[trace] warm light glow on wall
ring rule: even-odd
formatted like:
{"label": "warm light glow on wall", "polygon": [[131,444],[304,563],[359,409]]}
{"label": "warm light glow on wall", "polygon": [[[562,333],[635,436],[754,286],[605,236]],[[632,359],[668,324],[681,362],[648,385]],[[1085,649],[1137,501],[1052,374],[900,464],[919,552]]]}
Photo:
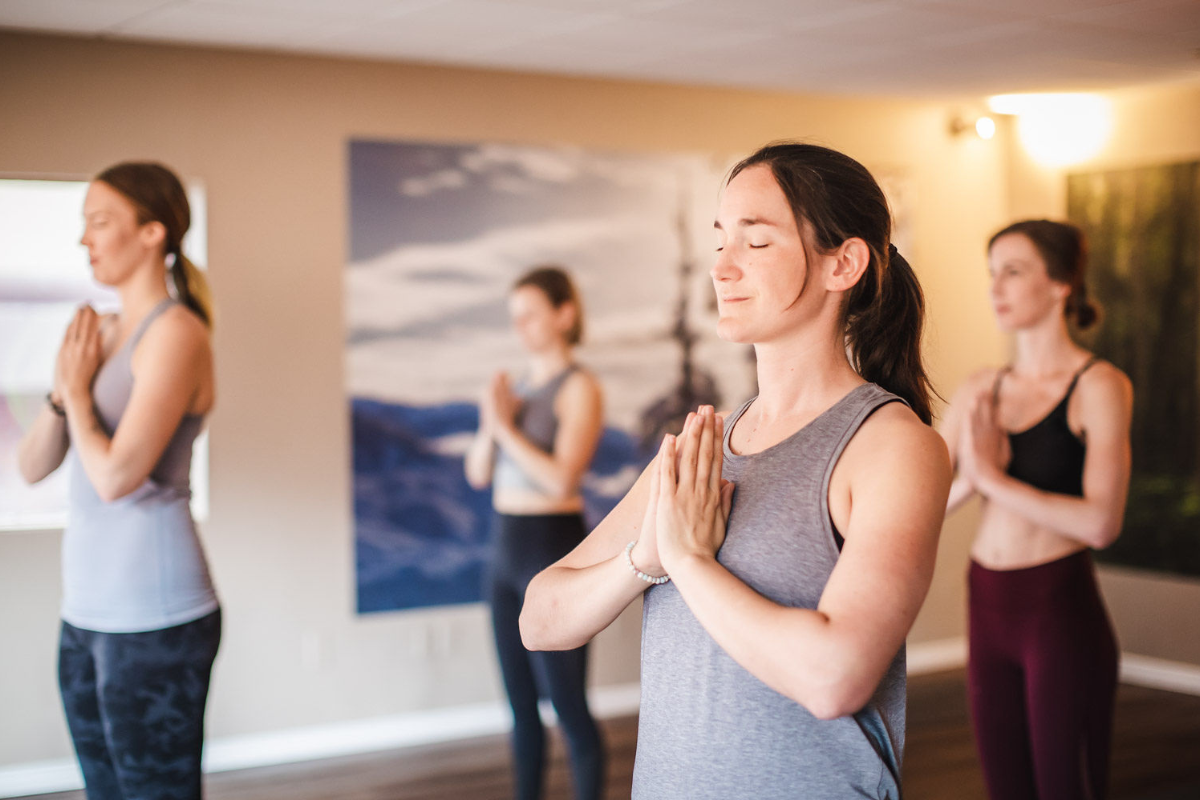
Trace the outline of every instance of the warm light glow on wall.
{"label": "warm light glow on wall", "polygon": [[1046,166],[1066,166],[1084,161],[1098,154],[1107,140],[1112,126],[1111,106],[1104,98],[1089,94],[1014,94],[991,97],[988,106],[997,114],[1018,115],[1018,135],[1023,145],[1034,160]]}

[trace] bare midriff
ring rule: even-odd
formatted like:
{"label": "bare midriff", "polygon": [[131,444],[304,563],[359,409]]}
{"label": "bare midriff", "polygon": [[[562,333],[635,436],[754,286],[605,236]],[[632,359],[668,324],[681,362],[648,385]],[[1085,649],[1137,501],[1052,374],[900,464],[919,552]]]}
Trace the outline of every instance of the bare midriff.
{"label": "bare midriff", "polygon": [[553,498],[539,492],[526,489],[506,488],[493,490],[493,507],[498,513],[513,515],[539,515],[573,513],[582,511],[584,507],[584,500],[581,494],[565,499]]}
{"label": "bare midriff", "polygon": [[984,500],[981,522],[971,550],[971,558],[985,568],[996,570],[1010,570],[1035,566],[1060,559],[1087,548],[1084,544],[1031,521],[1009,510]]}

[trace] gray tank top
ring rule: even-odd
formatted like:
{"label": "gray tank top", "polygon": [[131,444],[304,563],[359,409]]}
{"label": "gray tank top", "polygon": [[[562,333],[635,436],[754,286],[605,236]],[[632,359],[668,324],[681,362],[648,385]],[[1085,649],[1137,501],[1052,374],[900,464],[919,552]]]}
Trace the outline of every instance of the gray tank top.
{"label": "gray tank top", "polygon": [[[905,651],[900,648],[870,701],[858,714],[820,721],[799,704],[766,686],[727,655],[697,621],[672,583],[645,592],[642,642],[640,715],[632,795],[634,799],[721,800],[828,800],[848,798],[899,799],[906,703]],[[803,429],[760,453],[737,456],[729,449],[729,435],[751,400],[729,418],[724,443],[724,477],[737,485],[719,562],[753,589],[778,604],[815,609],[840,553],[828,508],[829,480],[842,451],[866,418],[881,405],[901,399],[870,383],[855,388]]]}
{"label": "gray tank top", "polygon": [[[83,468],[75,448],[69,453],[68,512],[62,552],[64,591],[62,618],[72,625],[89,630],[120,633],[155,630],[195,620],[217,609],[218,602],[190,511],[190,469],[193,443],[203,427],[203,416],[186,415],[147,479],[132,493],[112,502],[101,501]],[[132,335],[100,368],[93,383],[93,402],[100,423],[110,437],[117,428],[131,396],[133,384],[131,356],[150,325],[176,301],[166,299],[150,311]]]}
{"label": "gray tank top", "polygon": [[[514,387],[514,393],[523,401],[516,417],[517,428],[533,443],[547,453],[552,452],[558,426],[558,420],[554,407],[555,398],[568,377],[580,368],[572,363],[544,385],[532,389],[525,380],[520,382]],[[545,494],[544,490],[530,479],[515,461],[501,448],[497,448],[493,472],[493,490],[502,489],[529,490]]]}

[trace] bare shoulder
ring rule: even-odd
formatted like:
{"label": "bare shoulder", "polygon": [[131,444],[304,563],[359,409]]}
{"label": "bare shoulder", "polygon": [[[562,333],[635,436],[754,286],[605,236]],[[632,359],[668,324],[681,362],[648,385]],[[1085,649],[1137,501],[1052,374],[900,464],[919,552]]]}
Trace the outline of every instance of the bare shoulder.
{"label": "bare shoulder", "polygon": [[[835,469],[830,491],[830,509],[836,524],[854,524],[856,519],[869,528],[892,531],[905,530],[927,539],[939,531],[952,478],[951,460],[945,441],[933,428],[923,423],[909,407],[893,401],[879,408],[867,418],[848,444]],[[854,504],[854,497],[870,497],[870,502]]]}
{"label": "bare shoulder", "polygon": [[554,399],[555,412],[562,418],[593,419],[603,415],[603,395],[600,383],[594,374],[582,367],[574,371],[566,378]]}
{"label": "bare shoulder", "polygon": [[211,353],[210,335],[209,330],[195,313],[181,304],[175,304],[162,313],[148,328],[138,350],[140,355],[143,351],[154,357],[160,354],[173,354],[175,358],[193,359],[207,356]]}
{"label": "bare shoulder", "polygon": [[1083,372],[1078,381],[1076,392],[1080,396],[1081,406],[1085,412],[1090,409],[1101,411],[1108,409],[1126,411],[1131,409],[1133,401],[1133,388],[1131,380],[1122,370],[1105,360],[1100,360]]}
{"label": "bare shoulder", "polygon": [[560,396],[564,396],[573,400],[582,399],[598,399],[602,394],[602,387],[600,381],[593,372],[585,368],[581,367],[574,370],[565,380],[560,391]]}
{"label": "bare shoulder", "polygon": [[1087,392],[1126,394],[1132,395],[1132,382],[1122,370],[1107,360],[1099,360],[1083,372],[1079,379],[1078,389]]}
{"label": "bare shoulder", "polygon": [[847,446],[846,455],[865,465],[874,464],[891,469],[902,465],[907,470],[935,469],[950,474],[950,463],[946,443],[934,428],[922,422],[908,406],[899,402],[890,402],[875,410],[863,424]]}

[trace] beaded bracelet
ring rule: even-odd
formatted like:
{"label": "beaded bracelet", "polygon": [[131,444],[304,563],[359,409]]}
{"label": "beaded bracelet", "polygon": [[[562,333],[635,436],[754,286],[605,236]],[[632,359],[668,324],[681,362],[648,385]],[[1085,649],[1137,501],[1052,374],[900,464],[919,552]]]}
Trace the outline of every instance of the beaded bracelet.
{"label": "beaded bracelet", "polygon": [[625,559],[631,571],[640,579],[648,583],[655,585],[661,585],[670,581],[669,575],[657,576],[652,576],[639,570],[633,563],[631,554],[632,550],[636,544],[636,540],[628,543],[624,550]]}

